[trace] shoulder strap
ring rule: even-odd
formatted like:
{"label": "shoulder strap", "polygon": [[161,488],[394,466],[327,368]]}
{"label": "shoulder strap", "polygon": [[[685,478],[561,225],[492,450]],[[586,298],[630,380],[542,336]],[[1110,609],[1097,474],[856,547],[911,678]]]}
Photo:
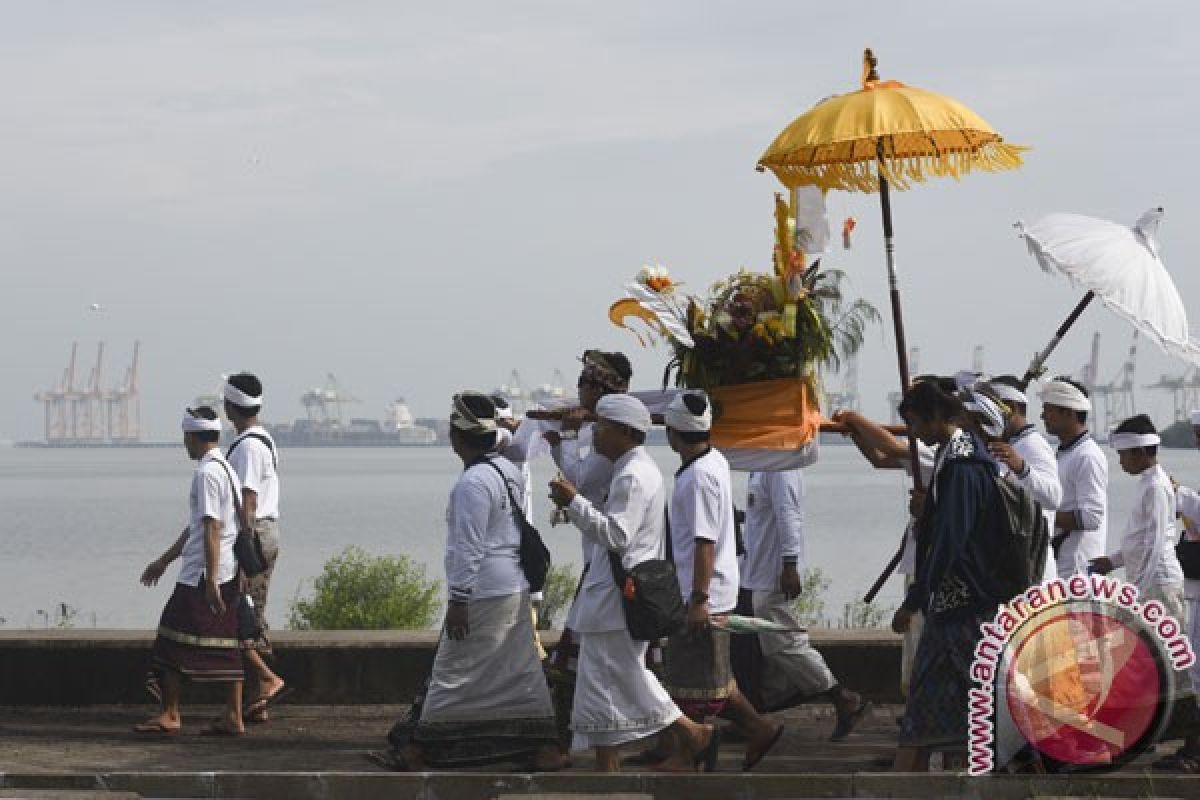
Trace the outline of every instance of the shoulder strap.
{"label": "shoulder strap", "polygon": [[232,472],[226,462],[219,458],[214,460],[221,465],[228,477],[235,507],[236,523],[240,529],[243,515],[242,512],[241,500],[239,496],[240,493],[237,488],[237,484],[234,480]]}
{"label": "shoulder strap", "polygon": [[225,457],[229,458],[237,447],[248,438],[252,438],[262,442],[267,447],[270,452],[272,457],[273,466],[277,471],[277,455],[274,447],[269,437],[259,433],[250,432],[242,435],[233,442],[228,449]]}
{"label": "shoulder strap", "polygon": [[485,463],[497,472],[501,478],[510,502],[514,518],[519,518],[524,524],[528,524],[523,507],[517,503],[516,499],[513,493],[507,477],[499,467],[490,459],[485,456],[474,463]]}

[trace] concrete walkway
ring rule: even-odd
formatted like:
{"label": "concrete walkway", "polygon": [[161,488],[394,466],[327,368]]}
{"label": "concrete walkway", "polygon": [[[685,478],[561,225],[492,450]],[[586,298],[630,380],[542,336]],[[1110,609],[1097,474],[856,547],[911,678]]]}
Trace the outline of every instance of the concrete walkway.
{"label": "concrete walkway", "polygon": [[877,708],[850,739],[837,745],[826,741],[834,723],[828,707],[808,706],[778,715],[788,728],[784,739],[751,776],[740,773],[742,745],[733,741],[723,745],[718,774],[698,776],[652,775],[633,771],[615,777],[592,774],[590,756],[581,756],[572,769],[556,774],[533,776],[485,769],[453,774],[401,774],[382,771],[363,759],[363,751],[383,748],[387,729],[406,709],[401,706],[280,706],[269,725],[253,727],[243,739],[205,737],[197,733],[216,708],[193,708],[180,736],[148,737],[132,733],[129,728],[152,713],[149,706],[92,707],[86,709],[0,708],[0,789],[47,789],[131,792],[147,797],[346,798],[372,800],[376,797],[469,800],[502,797],[584,797],[589,794],[614,800],[617,794],[693,800],[824,797],[1017,797],[1056,795],[1200,797],[1200,777],[1158,776],[1144,771],[1148,756],[1118,773],[1094,776],[1000,777],[977,779],[950,773],[904,776],[885,774],[896,739],[896,707]]}

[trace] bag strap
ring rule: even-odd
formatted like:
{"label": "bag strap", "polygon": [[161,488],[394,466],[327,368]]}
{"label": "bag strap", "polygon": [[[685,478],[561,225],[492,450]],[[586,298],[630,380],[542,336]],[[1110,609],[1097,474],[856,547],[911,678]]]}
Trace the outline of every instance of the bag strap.
{"label": "bag strap", "polygon": [[277,455],[273,444],[269,437],[263,434],[252,432],[244,434],[236,439],[230,446],[225,455],[227,460],[239,445],[248,438],[252,438],[262,442],[267,447],[271,454],[274,469],[277,470],[278,466]]}
{"label": "bag strap", "polygon": [[508,479],[500,468],[486,455],[468,465],[468,468],[482,462],[493,468],[501,478],[510,502],[513,517],[517,521],[519,530],[526,526],[531,526],[525,514],[523,507],[517,503]]}
{"label": "bag strap", "polygon": [[214,459],[221,465],[228,477],[235,507],[236,521],[239,530],[241,529],[243,518],[242,508],[238,490],[231,471],[227,463],[222,459]]}

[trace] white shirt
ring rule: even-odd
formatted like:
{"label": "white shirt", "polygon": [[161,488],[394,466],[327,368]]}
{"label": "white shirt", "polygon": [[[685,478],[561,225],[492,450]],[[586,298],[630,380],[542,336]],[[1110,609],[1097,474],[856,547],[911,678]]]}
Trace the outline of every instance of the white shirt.
{"label": "white shirt", "polygon": [[[910,514],[905,531],[904,551],[896,569],[902,574],[912,576],[916,574],[916,539],[914,528],[916,521]],[[918,439],[917,442],[918,460],[922,487],[929,490],[935,466],[937,451]],[[905,457],[903,470],[911,477],[912,473],[912,462],[911,457]]]}
{"label": "white shirt", "polygon": [[741,588],[757,591],[780,592],[780,580],[784,558],[796,558],[798,571],[802,573],[805,568],[805,553],[804,530],[805,524],[804,481],[802,468],[784,471],[752,472],[749,478],[744,534],[746,551],[741,576]]}
{"label": "white shirt", "polygon": [[589,552],[588,568],[583,584],[572,608],[572,629],[583,633],[621,631],[626,625],[620,595],[612,574],[608,551],[619,553],[623,567],[627,570],[647,560],[665,558],[665,491],[663,478],[656,464],[644,448],[639,446],[627,452],[613,464],[613,477],[602,510],[581,493],[577,494],[568,507],[568,516],[581,531]]}
{"label": "white shirt", "polygon": [[[527,447],[516,444],[516,436],[506,428],[498,428],[497,433],[497,441],[494,451],[504,456],[521,471],[524,496],[522,509],[527,519],[532,522],[534,513],[533,506],[532,475],[528,460],[533,455]],[[522,430],[519,426],[518,433]]]}
{"label": "white shirt", "polygon": [[446,514],[447,536],[444,562],[450,600],[460,602],[516,594],[529,588],[519,562],[520,533],[514,520],[505,481],[519,504],[524,500],[521,472],[505,458],[493,455],[489,460],[504,473],[504,479],[492,466],[476,464],[464,470],[451,491]]}
{"label": "white shirt", "polygon": [[669,523],[677,574],[685,602],[689,597],[694,587],[695,541],[699,539],[714,543],[714,573],[707,589],[709,610],[714,614],[729,613],[736,607],[739,583],[733,511],[732,481],[729,464],[722,454],[713,447],[707,452],[677,472],[670,503]]}
{"label": "white shirt", "polygon": [[1137,496],[1118,551],[1109,557],[1115,567],[1124,567],[1127,581],[1134,584],[1145,595],[1152,587],[1183,586],[1184,577],[1175,552],[1178,535],[1174,490],[1166,473],[1158,464],[1138,474]]}
{"label": "white shirt", "polygon": [[1079,530],[1072,531],[1060,548],[1057,563],[1059,577],[1067,578],[1071,575],[1086,572],[1089,561],[1104,554],[1107,544],[1107,501],[1108,463],[1104,453],[1088,432],[1081,439],[1066,447],[1060,447],[1056,453],[1062,496],[1058,511],[1074,513]]}
{"label": "white shirt", "polygon": [[[1176,503],[1177,513],[1189,519],[1195,524],[1200,523],[1200,493],[1187,487],[1180,486],[1176,491]],[[1185,596],[1190,600],[1200,600],[1200,580],[1184,578]]]}
{"label": "white shirt", "polygon": [[[1003,463],[1000,467],[1031,493],[1032,497],[1042,506],[1049,530],[1053,533],[1055,512],[1062,500],[1063,491],[1059,478],[1057,461],[1052,447],[1043,435],[1030,425],[1015,435],[1009,443],[1025,462],[1022,474],[1011,473]],[[1052,549],[1049,545],[1043,580],[1050,580],[1058,573]]]}
{"label": "white shirt", "polygon": [[237,569],[233,549],[238,531],[234,493],[241,490],[236,475],[222,456],[219,449],[214,447],[199,459],[193,473],[189,495],[190,516],[188,537],[181,552],[181,566],[177,582],[195,587],[199,584],[207,569],[205,539],[205,519],[215,519],[221,523],[220,547],[216,579],[219,586],[233,579]]}
{"label": "white shirt", "polygon": [[[240,434],[231,447],[232,452],[227,461],[235,469],[243,488],[256,492],[256,519],[279,519],[279,483],[276,464],[278,450],[272,437],[262,426],[253,426]],[[250,435],[257,434],[267,437],[271,442],[271,447]]]}

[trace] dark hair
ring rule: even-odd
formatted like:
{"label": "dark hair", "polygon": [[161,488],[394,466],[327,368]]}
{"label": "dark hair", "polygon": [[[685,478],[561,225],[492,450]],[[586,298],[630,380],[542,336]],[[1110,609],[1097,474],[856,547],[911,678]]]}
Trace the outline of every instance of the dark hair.
{"label": "dark hair", "polygon": [[923,380],[914,384],[905,394],[898,408],[899,414],[907,419],[913,412],[925,419],[946,421],[962,419],[966,414],[961,402],[954,395],[943,390],[936,380]]}
{"label": "dark hair", "polygon": [[511,404],[507,398],[501,393],[497,392],[490,395],[490,397],[496,409],[507,409],[511,408]]}
{"label": "dark hair", "polygon": [[[199,406],[193,409],[187,409],[188,413],[195,418],[213,421],[219,419],[218,415],[215,410],[208,406]],[[198,431],[191,434],[201,441],[207,443],[218,443],[220,436],[220,431]]]}
{"label": "dark hair", "polygon": [[688,444],[701,444],[710,440],[710,431],[681,431],[677,429],[673,429],[676,436],[682,441]]}
{"label": "dark hair", "polygon": [[630,437],[635,444],[639,446],[644,445],[646,441],[646,432],[638,429],[626,426],[626,428],[629,433]]}
{"label": "dark hair", "polygon": [[[478,393],[464,393],[459,397],[462,404],[478,419],[496,419],[496,404],[492,398]],[[454,429],[461,438],[464,443],[477,450],[490,451],[495,447],[497,439],[497,432],[483,433],[472,433]]]}
{"label": "dark hair", "polygon": [[914,386],[919,383],[931,383],[935,385],[944,393],[948,395],[954,395],[958,390],[958,384],[954,377],[950,376],[940,376],[933,374],[923,374],[911,379]]}
{"label": "dark hair", "polygon": [[[1123,421],[1113,430],[1114,434],[1128,433],[1133,434],[1154,434],[1158,432],[1150,417],[1145,414],[1138,414]],[[1156,456],[1158,446],[1146,446],[1140,448],[1151,456]]]}
{"label": "dark hair", "polygon": [[616,351],[603,353],[605,358],[626,384],[631,380],[633,372],[631,364],[628,358],[621,352]]}

